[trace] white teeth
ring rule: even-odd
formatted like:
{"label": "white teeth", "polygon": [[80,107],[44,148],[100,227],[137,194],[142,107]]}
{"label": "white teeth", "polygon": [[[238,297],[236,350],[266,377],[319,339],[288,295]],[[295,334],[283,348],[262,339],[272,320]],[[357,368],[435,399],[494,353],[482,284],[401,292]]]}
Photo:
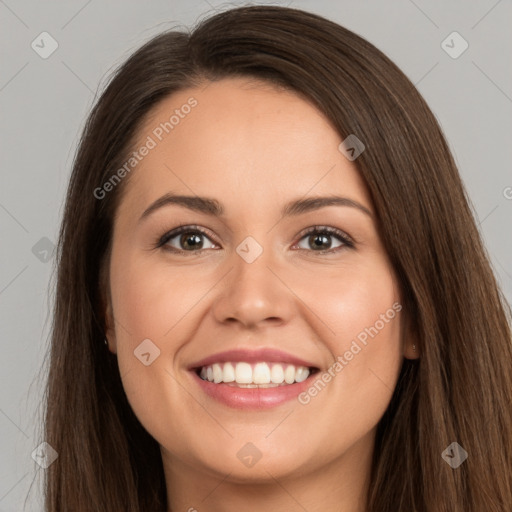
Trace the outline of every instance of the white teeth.
{"label": "white teeth", "polygon": [[250,363],[240,362],[236,364],[235,373],[235,379],[237,383],[244,384],[248,384],[252,383],[252,369]]}
{"label": "white teeth", "polygon": [[291,384],[294,382],[295,378],[295,368],[293,365],[289,365],[284,372],[284,377],[285,381],[287,384]]}
{"label": "white teeth", "polygon": [[224,364],[223,371],[223,382],[227,383],[236,381],[235,380],[235,370],[232,364],[228,362]]}
{"label": "white teeth", "polygon": [[216,383],[223,381],[223,371],[222,367],[218,364],[213,364],[212,368],[213,370],[213,381]]}
{"label": "white teeth", "polygon": [[298,367],[296,370],[295,374],[295,378],[296,382],[301,382],[305,380],[309,375],[309,371],[307,368],[303,367]]}
{"label": "white teeth", "polygon": [[259,362],[255,364],[251,364],[246,362],[227,362],[225,363],[217,363],[201,368],[200,376],[203,380],[207,380],[216,384],[223,383],[229,383],[233,386],[253,388],[263,387],[273,387],[302,382],[311,374],[309,368],[303,366],[285,365],[278,363],[273,363]]}
{"label": "white teeth", "polygon": [[284,371],[282,365],[278,364],[272,366],[271,373],[271,382],[274,383],[280,384],[284,382]]}
{"label": "white teeth", "polygon": [[270,383],[270,369],[266,363],[257,363],[254,368],[252,377],[252,381],[256,384],[266,384]]}

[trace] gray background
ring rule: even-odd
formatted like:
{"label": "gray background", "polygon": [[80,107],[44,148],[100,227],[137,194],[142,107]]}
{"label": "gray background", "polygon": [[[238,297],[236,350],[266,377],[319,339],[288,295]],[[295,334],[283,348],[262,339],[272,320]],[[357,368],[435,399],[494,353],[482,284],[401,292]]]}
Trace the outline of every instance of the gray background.
{"label": "gray background", "polygon": [[[0,124],[2,145],[0,207],[1,257],[0,284],[1,337],[0,436],[0,512],[23,510],[23,502],[34,481],[25,510],[42,511],[37,479],[44,470],[30,456],[42,440],[38,428],[43,377],[41,366],[48,344],[51,298],[48,291],[52,272],[52,244],[56,243],[64,196],[76,145],[84,120],[108,74],[143,42],[164,29],[189,26],[210,13],[244,3],[199,0],[110,1],[88,0],[58,1],[30,1],[0,0],[1,25]],[[511,31],[512,6],[510,0],[435,1],[415,0],[295,1],[289,2],[254,2],[287,5],[322,14],[368,39],[398,64],[425,97],[445,132],[467,188],[497,276],[508,299],[512,303],[512,244],[510,234],[512,211],[512,182],[510,145],[512,140],[512,58]],[[45,30],[58,42],[58,49],[45,60],[30,45]],[[468,49],[457,58],[450,57],[441,44],[455,30],[469,43]],[[447,39],[452,53],[461,48],[460,41]]]}

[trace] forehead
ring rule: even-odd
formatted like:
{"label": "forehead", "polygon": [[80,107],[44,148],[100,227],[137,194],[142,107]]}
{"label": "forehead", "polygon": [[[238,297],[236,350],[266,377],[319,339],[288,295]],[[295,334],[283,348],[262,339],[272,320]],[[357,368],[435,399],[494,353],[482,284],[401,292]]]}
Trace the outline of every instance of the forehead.
{"label": "forehead", "polygon": [[312,104],[296,93],[276,87],[271,84],[243,78],[230,78],[179,91],[160,102],[147,116],[138,134],[135,150],[144,146],[150,147],[131,172],[123,203],[129,204],[130,211],[143,209],[144,205],[168,191],[192,195],[205,195],[217,197],[224,203],[234,199],[250,208],[264,209],[278,202],[283,203],[292,197],[333,193],[345,193],[370,206],[370,200],[364,183],[355,165],[344,157],[338,148],[342,140],[328,119]]}

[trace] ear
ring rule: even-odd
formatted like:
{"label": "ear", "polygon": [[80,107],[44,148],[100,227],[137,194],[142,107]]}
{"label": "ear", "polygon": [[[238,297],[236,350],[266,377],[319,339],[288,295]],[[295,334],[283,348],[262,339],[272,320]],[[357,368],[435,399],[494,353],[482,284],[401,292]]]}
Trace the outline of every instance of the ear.
{"label": "ear", "polygon": [[101,301],[101,312],[104,320],[105,338],[108,344],[109,351],[113,353],[117,353],[117,344],[115,332],[115,323],[110,290],[110,280],[107,265],[103,264],[101,268],[99,281]]}
{"label": "ear", "polygon": [[402,315],[402,344],[404,356],[407,359],[412,360],[419,359],[420,355],[420,351],[418,339],[417,332],[411,320],[411,315],[404,309]]}
{"label": "ear", "polygon": [[113,353],[117,353],[117,342],[115,332],[115,324],[113,311],[110,293],[107,293],[108,297],[106,301],[104,318],[105,320],[105,338],[108,344],[108,349]]}
{"label": "ear", "polygon": [[406,341],[406,344],[404,348],[404,357],[407,359],[412,360],[419,359],[419,348],[417,343]]}

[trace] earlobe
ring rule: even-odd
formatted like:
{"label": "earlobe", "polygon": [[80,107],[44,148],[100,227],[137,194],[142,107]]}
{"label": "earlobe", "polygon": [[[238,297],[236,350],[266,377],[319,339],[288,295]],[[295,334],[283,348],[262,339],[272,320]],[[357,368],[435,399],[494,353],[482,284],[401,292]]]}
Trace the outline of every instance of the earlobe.
{"label": "earlobe", "polygon": [[100,294],[101,296],[101,311],[103,312],[104,328],[104,342],[107,349],[112,353],[116,353],[116,347],[115,324],[111,297],[110,294],[110,289],[108,285],[108,277],[102,274],[102,278],[100,281],[102,285]]}
{"label": "earlobe", "polygon": [[116,345],[115,326],[113,312],[111,303],[110,298],[107,302],[105,309],[105,343],[109,351],[116,354]]}
{"label": "earlobe", "polygon": [[404,354],[404,358],[413,360],[419,358],[419,351],[418,344],[416,343],[406,342],[406,344]]}
{"label": "earlobe", "polygon": [[404,358],[412,360],[419,359],[420,355],[419,345],[417,340],[417,336],[409,315],[405,314],[402,318],[402,326],[401,324],[403,338],[402,339],[403,343],[402,344],[404,352]]}
{"label": "earlobe", "polygon": [[104,343],[106,347],[110,352],[115,353],[117,352],[115,330],[115,325],[114,316],[110,291],[108,259],[103,261],[100,270],[99,282],[100,292],[100,302],[101,300],[100,310],[103,314],[104,332]]}

